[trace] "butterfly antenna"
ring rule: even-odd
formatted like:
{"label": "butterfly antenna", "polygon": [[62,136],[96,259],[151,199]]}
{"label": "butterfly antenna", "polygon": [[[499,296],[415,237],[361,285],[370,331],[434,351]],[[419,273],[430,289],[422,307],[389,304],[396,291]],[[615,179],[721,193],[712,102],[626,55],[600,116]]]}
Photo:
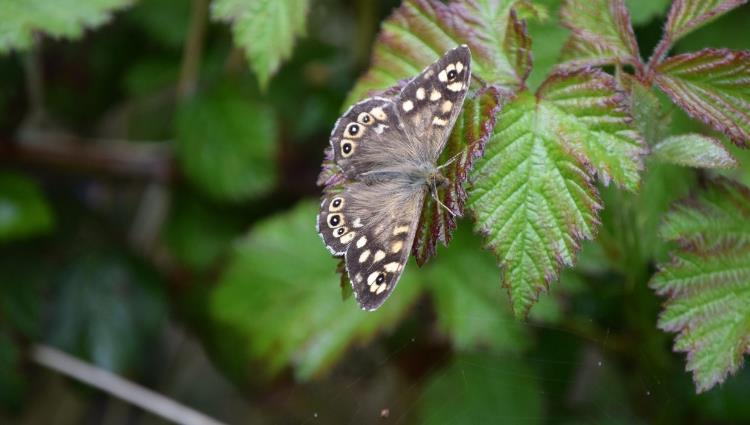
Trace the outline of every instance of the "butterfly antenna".
{"label": "butterfly antenna", "polygon": [[455,155],[451,157],[448,161],[441,165],[436,168],[440,169],[444,168],[448,166],[452,163],[456,161],[463,153],[464,152],[460,152]]}
{"label": "butterfly antenna", "polygon": [[442,202],[440,200],[438,196],[437,195],[437,189],[433,181],[433,189],[431,192],[433,198],[439,206],[443,207],[452,217],[456,217],[458,215]]}

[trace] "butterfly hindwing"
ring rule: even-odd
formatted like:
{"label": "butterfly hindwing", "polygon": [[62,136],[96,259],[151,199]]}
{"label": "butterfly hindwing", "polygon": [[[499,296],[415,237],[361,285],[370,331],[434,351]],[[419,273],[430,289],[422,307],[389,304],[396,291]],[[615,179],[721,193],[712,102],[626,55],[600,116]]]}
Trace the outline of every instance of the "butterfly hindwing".
{"label": "butterfly hindwing", "polygon": [[440,58],[407,83],[395,101],[396,105],[405,129],[409,137],[420,141],[420,148],[428,151],[427,156],[432,161],[436,161],[443,149],[462,106],[468,90],[471,74],[471,55],[468,46],[462,45],[447,52]]}
{"label": "butterfly hindwing", "polygon": [[361,220],[355,223],[351,216],[347,214],[347,201],[345,192],[328,194],[323,197],[320,208],[320,212],[317,219],[317,226],[318,232],[322,238],[328,250],[335,256],[343,256],[348,246],[357,235],[362,227]]}

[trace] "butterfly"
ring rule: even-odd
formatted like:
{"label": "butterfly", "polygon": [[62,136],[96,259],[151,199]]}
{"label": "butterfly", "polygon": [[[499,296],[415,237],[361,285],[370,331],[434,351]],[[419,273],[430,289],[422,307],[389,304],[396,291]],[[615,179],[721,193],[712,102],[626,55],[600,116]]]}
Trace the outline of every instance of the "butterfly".
{"label": "butterfly", "polygon": [[397,285],[411,252],[425,197],[429,194],[439,203],[437,188],[448,184],[437,163],[463,105],[471,77],[471,52],[465,44],[449,51],[406,83],[397,95],[390,97],[373,96],[351,106],[336,123],[330,137],[330,152],[337,171],[335,183],[330,183],[324,191],[317,220],[317,229],[327,248],[334,256],[343,257],[356,300],[364,310],[374,310],[381,306]]}

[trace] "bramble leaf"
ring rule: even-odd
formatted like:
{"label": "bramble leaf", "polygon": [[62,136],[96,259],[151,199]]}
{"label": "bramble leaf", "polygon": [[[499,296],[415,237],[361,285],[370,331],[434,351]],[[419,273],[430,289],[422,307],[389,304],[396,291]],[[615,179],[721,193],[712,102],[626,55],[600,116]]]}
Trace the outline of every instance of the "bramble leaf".
{"label": "bramble leaf", "polygon": [[661,41],[669,46],[689,33],[715,19],[733,9],[748,2],[745,0],[674,0],[671,7],[665,29],[664,39]]}
{"label": "bramble leaf", "polygon": [[231,24],[235,43],[244,49],[249,62],[258,78],[261,88],[267,87],[269,80],[278,70],[282,62],[286,60],[291,56],[294,46],[295,39],[305,34],[306,17],[310,4],[310,0],[217,0],[212,3],[212,15],[214,19],[226,21]]}
{"label": "bramble leaf", "polygon": [[652,151],[652,155],[660,161],[684,166],[700,168],[729,168],[736,167],[738,164],[735,159],[717,139],[699,134],[685,134],[687,135],[672,136],[657,144]]}
{"label": "bramble leaf", "polygon": [[640,64],[638,48],[633,31],[628,10],[622,0],[566,0],[563,5],[561,12],[562,23],[570,29],[572,33],[563,50],[562,58],[563,66],[571,68],[578,68],[608,64]]}
{"label": "bramble leaf", "polygon": [[3,171],[0,175],[0,241],[9,240],[41,234],[51,229],[54,224],[54,217],[42,193],[34,183],[23,176]]}
{"label": "bramble leaf", "polygon": [[477,220],[476,228],[485,236],[486,244],[497,254],[504,269],[502,283],[509,291],[514,310],[517,315],[524,315],[551,281],[557,279],[561,265],[572,266],[581,239],[591,239],[598,224],[597,212],[601,207],[592,179],[597,173],[604,182],[611,180],[629,189],[638,187],[641,164],[642,142],[628,126],[628,118],[621,94],[615,91],[613,78],[595,69],[570,73],[557,73],[550,77],[535,96],[526,91],[519,93],[516,99],[506,105],[485,148],[485,155],[475,166],[470,176],[469,205]]}
{"label": "bramble leaf", "polygon": [[738,371],[743,362],[743,354],[750,352],[750,189],[732,181],[722,179],[713,182],[695,198],[678,205],[667,217],[661,229],[662,238],[680,243],[671,263],[663,264],[649,284],[659,295],[667,297],[664,309],[657,325],[665,331],[677,333],[674,350],[687,353],[687,370],[692,372],[698,392],[706,391]]}
{"label": "bramble leaf", "polygon": [[12,50],[24,50],[32,46],[34,42],[34,34],[38,32],[46,34],[54,38],[77,38],[81,36],[86,28],[94,28],[102,25],[109,21],[113,12],[130,5],[133,0],[3,0],[0,4],[0,53]]}
{"label": "bramble leaf", "polygon": [[[398,81],[416,75],[426,66],[438,59],[446,51],[464,43],[470,47],[472,55],[472,74],[490,83],[513,88],[521,87],[528,72],[528,51],[523,47],[530,44],[523,24],[512,25],[508,23],[511,8],[516,4],[526,2],[515,0],[471,0],[446,4],[436,0],[405,0],[383,24],[375,44],[369,70],[358,82],[347,98],[346,105],[352,104],[365,97],[367,93],[396,85]],[[512,28],[511,34],[506,37],[507,28]]]}
{"label": "bramble leaf", "polygon": [[[400,319],[421,292],[422,288],[416,277],[414,264],[407,266],[396,294],[376,312],[363,313],[352,298],[342,303],[334,262],[323,247],[314,227],[314,218],[318,210],[317,201],[302,202],[292,210],[258,223],[237,246],[233,257],[213,293],[210,305],[212,318],[242,337],[246,345],[241,348],[247,357],[263,363],[269,376],[277,374],[286,366],[291,365],[297,378],[303,380],[321,373],[339,358],[351,344],[365,342],[381,331],[390,327]],[[289,260],[294,260],[294,267],[289,267]]]}
{"label": "bramble leaf", "polygon": [[[463,215],[466,196],[464,183],[476,159],[482,155],[485,144],[491,135],[497,115],[502,107],[501,103],[508,94],[503,94],[498,88],[490,87],[468,95],[445,148],[442,153],[438,163],[445,164],[452,160],[450,164],[442,169],[442,174],[451,182],[448,186],[438,189],[438,197],[446,206],[459,215]],[[430,196],[426,196],[412,251],[419,265],[424,264],[434,254],[438,240],[447,245],[450,241],[452,233],[456,226],[456,219]]]}
{"label": "bramble leaf", "polygon": [[655,83],[679,106],[693,118],[703,122],[724,133],[739,146],[750,146],[750,51],[734,51],[726,49],[705,49],[698,52],[671,57],[664,61],[656,68]]}
{"label": "bramble leaf", "polygon": [[198,96],[182,107],[177,116],[177,134],[176,153],[188,178],[205,192],[220,200],[232,200],[260,196],[272,188],[276,181],[276,120],[272,110],[264,105],[251,101],[229,90],[225,89]]}

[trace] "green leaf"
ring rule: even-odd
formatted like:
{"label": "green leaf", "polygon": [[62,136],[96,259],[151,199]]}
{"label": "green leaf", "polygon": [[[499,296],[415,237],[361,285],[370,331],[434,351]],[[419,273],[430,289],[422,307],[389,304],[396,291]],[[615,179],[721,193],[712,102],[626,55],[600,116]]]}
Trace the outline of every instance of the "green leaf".
{"label": "green leaf", "polygon": [[447,368],[438,372],[430,378],[417,406],[417,414],[421,424],[427,425],[450,424],[486,424],[497,423],[507,425],[519,424],[530,425],[545,423],[544,412],[542,405],[542,389],[539,385],[539,379],[529,367],[517,358],[506,356],[493,356],[485,354],[461,354]]}
{"label": "green leaf", "polygon": [[263,363],[263,370],[273,376],[287,366],[291,366],[297,379],[304,380],[321,373],[343,355],[347,348],[354,343],[364,343],[383,330],[392,327],[405,313],[421,292],[421,286],[415,279],[415,266],[407,266],[398,290],[384,306],[374,312],[363,312],[352,298],[342,302],[335,262],[324,248],[315,230],[314,219],[318,210],[317,201],[302,202],[291,211],[258,223],[244,240],[237,245],[236,251],[211,298],[211,315],[218,322],[244,337],[246,346],[241,347],[249,358]]}
{"label": "green leaf", "polygon": [[655,146],[652,151],[653,156],[660,161],[685,166],[699,168],[733,168],[739,164],[736,160],[717,139],[699,134],[687,134],[667,138]]}
{"label": "green leaf", "polygon": [[620,76],[625,88],[629,93],[631,98],[631,114],[633,117],[633,122],[639,133],[649,145],[653,145],[665,138],[670,130],[670,126],[672,117],[671,111],[666,110],[661,101],[652,88],[645,85],[640,81],[629,74],[621,73]]}
{"label": "green leaf", "polygon": [[[476,159],[482,155],[485,144],[491,135],[495,124],[496,116],[502,107],[502,103],[509,95],[494,87],[489,87],[467,96],[461,114],[457,119],[450,137],[437,163],[445,164],[452,160],[450,164],[442,169],[442,173],[450,181],[449,185],[438,190],[438,197],[446,206],[459,215],[463,215],[466,198],[464,183]],[[438,241],[442,241],[446,245],[450,242],[452,233],[456,226],[456,218],[435,202],[434,198],[427,196],[425,199],[412,250],[418,264],[422,265],[433,255]]]}
{"label": "green leaf", "polygon": [[[509,24],[510,9],[519,1],[497,0],[473,0],[445,4],[437,0],[406,0],[382,23],[382,28],[375,43],[370,68],[349,94],[346,104],[352,104],[361,99],[373,90],[380,90],[396,85],[399,80],[415,76],[426,66],[438,59],[446,51],[464,43],[470,47],[472,54],[472,74],[490,83],[515,88],[522,86],[530,66],[527,47],[530,43],[524,25],[519,22]],[[506,36],[508,27],[512,32]]]}
{"label": "green leaf", "polygon": [[34,33],[40,32],[55,38],[79,38],[86,28],[94,28],[102,25],[110,20],[113,12],[131,4],[133,0],[3,0],[0,4],[0,53],[6,52],[10,50],[24,50],[34,45]]}
{"label": "green leaf", "polygon": [[293,51],[295,39],[305,34],[306,17],[310,4],[310,0],[215,0],[212,4],[212,15],[214,19],[231,23],[235,43],[244,49],[249,62],[258,78],[261,88],[266,88],[271,77],[278,71],[282,62],[288,59]]}
{"label": "green leaf", "polygon": [[643,24],[647,24],[655,18],[660,17],[665,15],[672,0],[626,0],[626,5],[631,14],[632,23],[637,26]]}
{"label": "green leaf", "polygon": [[463,227],[459,228],[451,245],[437,256],[430,266],[425,269],[425,276],[429,283],[426,288],[433,297],[439,326],[458,350],[463,350],[489,347],[495,350],[518,352],[528,345],[527,337],[520,322],[516,321],[510,311],[497,283],[498,279],[496,262],[491,254],[481,249],[481,240],[470,232],[467,222]]}
{"label": "green leaf", "polygon": [[745,0],[674,0],[670,11],[665,29],[664,40],[668,40],[668,45],[672,44],[689,33],[717,18],[735,8],[748,2]]}
{"label": "green leaf", "polygon": [[155,273],[138,262],[118,253],[97,252],[77,258],[67,269],[62,272],[56,286],[58,293],[55,310],[52,316],[49,340],[54,345],[92,362],[101,367],[114,372],[124,372],[143,365],[139,357],[162,329],[166,314],[163,294]]}
{"label": "green leaf", "polygon": [[674,349],[687,353],[687,370],[692,372],[698,392],[703,392],[722,382],[741,367],[744,355],[750,346],[750,189],[737,183],[722,179],[713,182],[694,199],[678,205],[666,218],[661,233],[665,239],[679,242],[680,246],[673,254],[673,261],[661,267],[649,284],[658,294],[668,297],[657,325],[663,330],[677,333]]}
{"label": "green leaf", "polygon": [[42,193],[34,182],[20,175],[6,172],[1,172],[0,177],[0,241],[17,239],[41,234],[50,231],[54,224],[54,219],[51,211]]}
{"label": "green leaf", "polygon": [[276,181],[277,123],[273,111],[263,104],[251,101],[227,88],[201,95],[182,107],[177,116],[177,136],[176,153],[189,179],[206,193],[220,200],[235,200],[260,196],[271,190]]}
{"label": "green leaf", "polygon": [[703,122],[724,133],[739,146],[750,146],[750,51],[734,51],[726,49],[705,49],[698,52],[669,57],[656,68],[655,82],[672,100],[693,118]]}
{"label": "green leaf", "polygon": [[604,182],[611,180],[629,189],[638,187],[642,151],[640,139],[628,126],[628,118],[612,77],[595,70],[553,74],[535,96],[525,91],[506,106],[485,149],[485,155],[476,165],[470,177],[469,206],[477,220],[476,228],[485,236],[486,244],[497,254],[504,269],[503,284],[509,291],[514,310],[517,315],[525,315],[540,293],[558,276],[561,265],[572,266],[581,239],[591,239],[598,223],[597,212],[601,207],[596,189],[592,183],[593,175],[598,174]]}
{"label": "green leaf", "polygon": [[570,29],[572,33],[563,50],[562,59],[564,67],[578,68],[608,64],[641,64],[637,45],[630,20],[630,16],[623,0],[566,0],[561,10],[562,23]]}

